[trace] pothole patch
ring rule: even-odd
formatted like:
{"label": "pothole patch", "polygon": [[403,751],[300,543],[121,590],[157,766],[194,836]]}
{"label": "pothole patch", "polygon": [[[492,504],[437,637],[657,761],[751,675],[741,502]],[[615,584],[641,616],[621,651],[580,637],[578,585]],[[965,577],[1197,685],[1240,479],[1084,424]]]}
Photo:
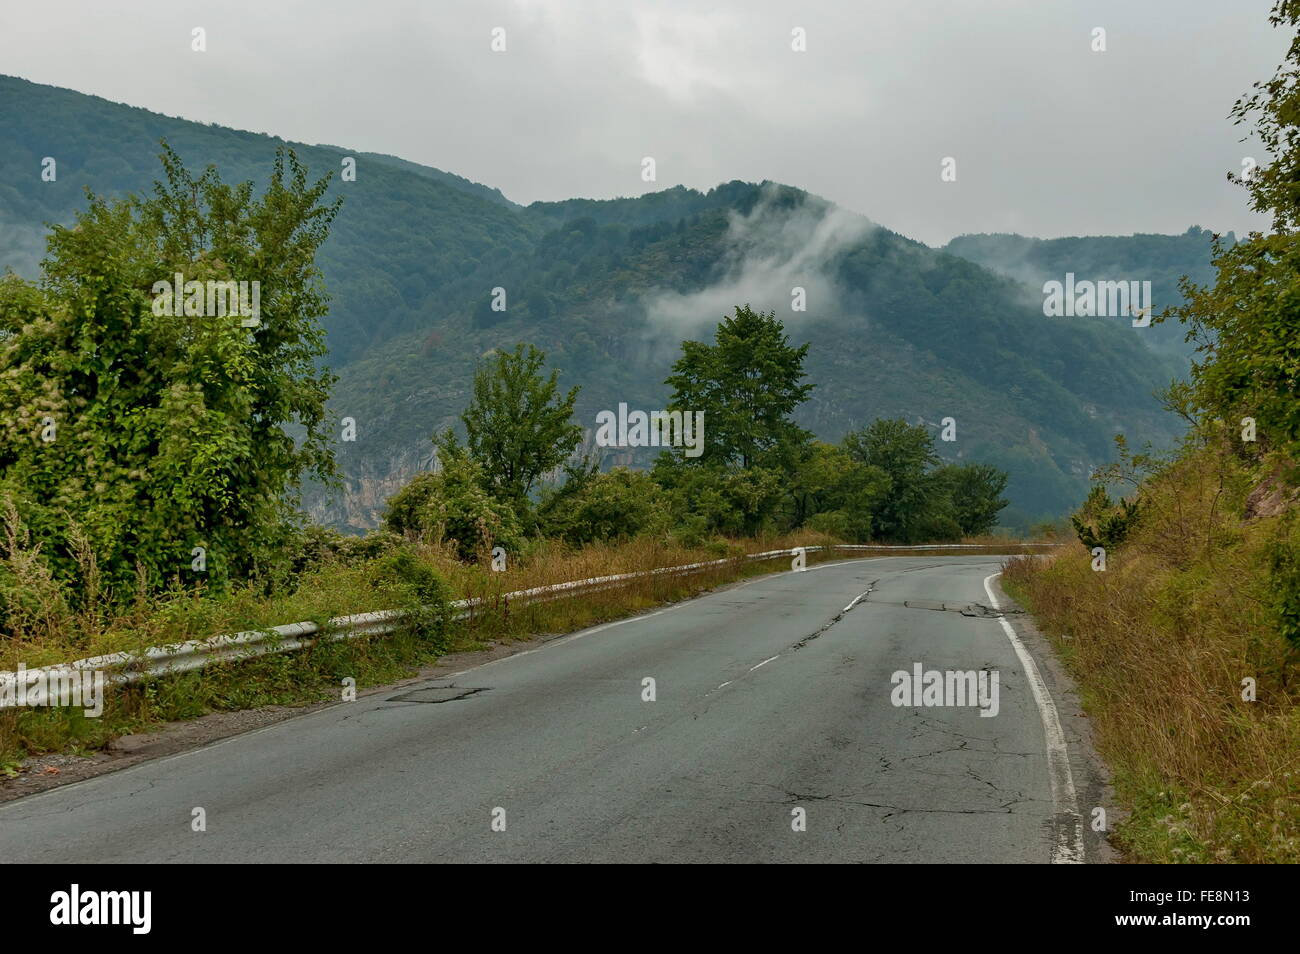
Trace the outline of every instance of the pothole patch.
{"label": "pothole patch", "polygon": [[463,688],[453,687],[425,687],[416,689],[390,697],[387,701],[392,702],[407,702],[435,704],[453,701],[468,697],[487,690],[483,688]]}

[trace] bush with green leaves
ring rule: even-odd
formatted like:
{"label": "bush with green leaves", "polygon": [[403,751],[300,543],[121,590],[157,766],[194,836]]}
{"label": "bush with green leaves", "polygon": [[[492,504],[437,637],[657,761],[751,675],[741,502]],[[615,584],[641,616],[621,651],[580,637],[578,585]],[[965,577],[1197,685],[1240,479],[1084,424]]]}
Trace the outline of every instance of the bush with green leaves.
{"label": "bush with green leaves", "polygon": [[481,559],[498,545],[510,550],[518,547],[523,535],[518,518],[507,502],[492,497],[486,489],[482,469],[459,445],[448,443],[439,448],[440,471],[433,473],[420,473],[390,498],[384,520],[385,527],[394,533],[435,542],[445,541],[454,542],[458,557],[466,562]]}
{"label": "bush with green leaves", "polygon": [[[255,199],[251,183],[224,185],[213,168],[193,178],[164,144],[164,177],[151,197],[109,201],[93,196],[72,227],[54,227],[38,285],[10,275],[0,279],[0,492],[10,497],[57,578],[70,581],[79,573],[73,533],[82,534],[109,595],[120,600],[175,579],[220,589],[232,580],[282,573],[293,529],[297,488],[305,475],[328,482],[335,474],[324,403],[333,377],[317,363],[326,351],[319,321],[328,308],[314,260],[338,205],[320,205],[327,180],[312,184],[292,151],[280,149],[266,192]],[[244,328],[238,315],[189,313],[212,308],[159,309],[155,283],[172,281],[177,272],[187,281],[258,282],[261,324]]]}
{"label": "bush with green leaves", "polygon": [[758,467],[735,469],[716,464],[706,466],[685,464],[665,453],[659,457],[652,471],[653,479],[667,492],[674,525],[688,532],[691,538],[702,538],[714,534],[738,536],[757,532],[767,526],[784,492],[785,477],[781,471]]}
{"label": "bush with green leaves", "polygon": [[293,571],[295,575],[331,562],[361,562],[379,557],[400,546],[404,541],[403,537],[386,528],[374,530],[362,536],[352,536],[344,534],[335,529],[312,523],[306,525],[298,531],[293,544]]}
{"label": "bush with green leaves", "polygon": [[1090,550],[1100,547],[1109,552],[1121,544],[1136,524],[1139,514],[1139,507],[1136,501],[1125,499],[1113,502],[1103,485],[1097,484],[1092,487],[1087,499],[1078,512],[1071,516],[1071,522],[1080,541]]}
{"label": "bush with green leaves", "polygon": [[1300,514],[1293,510],[1283,517],[1275,531],[1276,535],[1269,548],[1269,579],[1274,600],[1273,608],[1279,631],[1296,651],[1300,651]]}
{"label": "bush with green leaves", "polygon": [[448,628],[451,618],[452,593],[447,583],[432,566],[422,560],[407,547],[398,547],[374,562],[371,571],[371,585],[400,594],[409,611],[404,623],[423,638],[432,641],[438,650],[447,649],[449,637]]}
{"label": "bush with green leaves", "polygon": [[628,539],[640,535],[667,532],[671,523],[669,496],[647,472],[615,468],[607,473],[595,474],[584,480],[567,483],[558,491],[545,496],[538,511],[544,535],[560,538],[573,545]]}

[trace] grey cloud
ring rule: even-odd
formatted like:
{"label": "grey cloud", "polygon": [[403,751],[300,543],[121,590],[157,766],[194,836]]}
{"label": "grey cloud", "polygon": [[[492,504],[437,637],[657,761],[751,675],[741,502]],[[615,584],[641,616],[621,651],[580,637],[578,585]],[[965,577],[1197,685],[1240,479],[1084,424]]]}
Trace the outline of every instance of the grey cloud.
{"label": "grey cloud", "polygon": [[[682,183],[702,190],[731,179],[780,181],[810,190],[902,233],[936,245],[967,232],[1014,231],[1041,236],[1183,231],[1190,224],[1239,233],[1265,225],[1223,175],[1257,150],[1226,117],[1233,102],[1281,61],[1287,38],[1267,25],[1269,0],[1151,0],[999,0],[865,5],[858,0],[562,2],[558,0],[232,2],[218,6],[186,0],[136,0],[127,6],[76,0],[59,4],[8,4],[0,13],[0,62],[6,72],[195,120],[402,156],[499,187],[515,201],[629,195]],[[958,181],[941,184],[938,165],[945,155],[958,159]],[[657,158],[659,182],[640,182],[640,159]],[[489,51],[490,29],[507,28],[508,52]],[[193,26],[208,30],[207,54],[188,49]],[[1089,51],[1090,30],[1107,29],[1107,53]],[[790,50],[790,30],[807,30],[808,52]]]}

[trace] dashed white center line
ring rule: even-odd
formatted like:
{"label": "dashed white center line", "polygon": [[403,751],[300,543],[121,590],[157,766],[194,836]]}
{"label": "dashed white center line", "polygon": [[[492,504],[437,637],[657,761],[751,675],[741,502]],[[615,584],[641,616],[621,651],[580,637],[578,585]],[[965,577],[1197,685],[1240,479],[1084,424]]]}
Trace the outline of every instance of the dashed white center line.
{"label": "dashed white center line", "polygon": [[773,656],[766,659],[754,666],[750,668],[749,672],[752,672],[778,658],[779,658],[779,654]]}

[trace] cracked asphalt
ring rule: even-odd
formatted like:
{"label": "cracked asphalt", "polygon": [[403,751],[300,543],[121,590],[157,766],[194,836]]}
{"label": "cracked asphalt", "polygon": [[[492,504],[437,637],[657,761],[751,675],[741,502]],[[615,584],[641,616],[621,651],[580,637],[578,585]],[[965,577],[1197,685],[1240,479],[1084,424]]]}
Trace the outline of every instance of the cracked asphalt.
{"label": "cracked asphalt", "polygon": [[[1042,721],[1020,664],[981,583],[1000,567],[1001,557],[879,557],[767,576],[645,615],[588,630],[447,678],[345,703],[217,743],[0,806],[0,860],[7,862],[1047,862],[1060,820],[1052,801]],[[891,674],[920,662],[926,670],[994,670],[1000,675],[999,714],[987,719],[975,706],[895,707]],[[196,807],[206,814],[206,831],[191,830]],[[654,679],[655,701],[644,701],[645,679]],[[803,809],[807,828],[794,831],[795,809]]]}

